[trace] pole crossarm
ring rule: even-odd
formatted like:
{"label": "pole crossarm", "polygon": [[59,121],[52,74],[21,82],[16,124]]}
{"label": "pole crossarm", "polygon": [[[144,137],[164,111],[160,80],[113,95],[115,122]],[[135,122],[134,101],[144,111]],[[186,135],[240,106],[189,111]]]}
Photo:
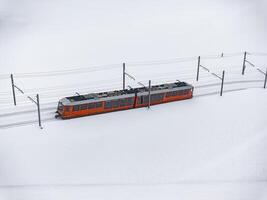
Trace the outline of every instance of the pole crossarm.
{"label": "pole crossarm", "polygon": [[27,97],[27,98],[37,105],[38,104],[37,101],[35,101],[32,97],[28,96]]}
{"label": "pole crossarm", "polygon": [[[17,86],[15,84],[14,86],[17,90],[23,94],[25,94],[25,92]],[[32,97],[28,96],[27,97],[28,99],[37,105],[37,101],[35,101]]]}
{"label": "pole crossarm", "polygon": [[254,64],[251,62],[246,60],[247,64],[248,63],[258,71],[264,75],[266,75],[266,73]]}
{"label": "pole crossarm", "polygon": [[200,67],[209,72],[210,72],[210,70],[202,65],[200,65]]}
{"label": "pole crossarm", "polygon": [[[225,72],[223,69],[222,76],[217,75],[217,74],[212,72],[207,68],[200,64],[200,56],[198,60],[197,76],[196,80],[198,81],[199,77],[199,67],[200,67],[211,74],[212,75],[221,80],[221,85],[220,96],[224,95],[223,94],[224,81],[225,77]],[[223,57],[223,54],[222,55]]]}
{"label": "pole crossarm", "polygon": [[204,70],[208,72],[212,75],[220,79],[221,81],[222,79],[222,77],[221,77],[215,73],[212,72],[207,68],[201,65],[199,66],[204,69]]}
{"label": "pole crossarm", "polygon": [[19,86],[14,85],[14,86],[17,90],[23,94],[25,94],[23,90],[18,87]]}
{"label": "pole crossarm", "polygon": [[244,61],[248,63],[253,67],[256,67],[254,64],[247,60]]}
{"label": "pole crossarm", "polygon": [[212,75],[220,79],[221,81],[222,79],[223,78],[214,73],[211,73]]}
{"label": "pole crossarm", "polygon": [[146,88],[146,86],[140,82],[138,82],[136,83]]}
{"label": "pole crossarm", "polygon": [[266,75],[266,73],[260,69],[258,67],[257,69],[258,71],[263,74]]}
{"label": "pole crossarm", "polygon": [[[137,81],[135,77],[132,75],[124,71],[123,74],[124,72],[124,76],[125,75],[136,82],[137,82],[138,86],[139,85],[147,89],[149,88],[143,84],[144,83],[138,82]],[[131,89],[133,88],[129,85],[127,86]]]}
{"label": "pole crossarm", "polygon": [[126,75],[131,79],[135,81],[136,80],[133,76],[126,72],[124,72],[125,74]]}
{"label": "pole crossarm", "polygon": [[[38,116],[39,127],[42,129],[41,120],[40,104],[39,98],[39,94],[36,95],[36,100],[31,97],[32,96],[27,96],[28,99],[37,106]],[[16,89],[23,94],[26,95],[24,91],[17,86],[15,85],[14,80],[13,74],[10,75],[12,87],[13,97],[15,107],[17,105],[16,101],[16,97],[15,90]]]}

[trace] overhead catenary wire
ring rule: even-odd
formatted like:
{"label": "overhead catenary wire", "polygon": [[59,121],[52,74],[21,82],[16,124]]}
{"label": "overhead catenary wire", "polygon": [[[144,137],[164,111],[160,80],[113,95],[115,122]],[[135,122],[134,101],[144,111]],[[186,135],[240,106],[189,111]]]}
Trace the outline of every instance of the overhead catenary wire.
{"label": "overhead catenary wire", "polygon": [[[120,79],[110,79],[108,80],[109,84],[106,83],[102,84],[103,81],[94,81],[86,82],[78,84],[64,85],[55,86],[51,87],[47,87],[39,88],[41,87],[35,88],[29,88],[25,91],[29,94],[33,94],[37,92],[37,91],[42,92],[42,96],[44,94],[62,93],[64,91],[80,91],[86,89],[90,89],[91,92],[93,88],[88,87],[88,85],[99,85],[96,87],[94,86],[94,88],[105,88],[111,85],[110,83],[111,81],[113,86],[115,80],[116,84],[115,85],[119,85]],[[173,77],[177,79],[178,78],[187,80],[192,77],[192,73],[190,72],[186,73],[182,73],[173,71],[172,72],[164,73],[149,74],[149,78],[153,78],[153,81],[155,78],[159,78],[163,80],[165,78]],[[140,74],[142,75],[136,74],[134,75],[139,78],[137,79],[142,79],[142,81],[145,81],[145,78],[148,79],[148,75]],[[202,78],[208,77],[210,75],[201,75]],[[2,96],[2,98],[0,96],[0,99],[6,98]],[[85,87],[80,87],[83,86],[86,85]]]}
{"label": "overhead catenary wire", "polygon": [[[37,77],[35,78],[42,77],[56,76],[65,75],[71,75],[90,72],[95,72],[109,70],[117,68],[121,68],[119,64],[112,64],[110,65],[104,65],[87,67],[81,68],[77,68],[65,70],[58,70],[48,71],[23,73],[13,73],[14,77],[19,78],[32,78]],[[9,78],[10,75],[6,74],[0,74],[0,80],[1,78],[4,79]]]}
{"label": "overhead catenary wire", "polygon": [[[42,72],[21,73],[14,73],[15,78],[26,78],[41,77],[56,76],[63,75],[76,74],[88,72],[94,72],[107,70],[116,68],[120,68],[121,64],[112,64],[108,65],[105,65],[95,66],[80,68],[65,70],[44,71]],[[138,61],[133,62],[129,62],[126,64],[130,67],[146,66],[153,65],[158,65],[176,63],[195,61],[197,60],[197,56],[192,57],[176,58],[170,59],[158,60]],[[204,56],[203,54],[202,59],[214,59],[232,57],[242,55],[242,53],[232,53],[226,54],[228,53],[222,53],[224,54],[208,55]],[[7,79],[9,78],[9,74],[0,74],[0,79]]]}
{"label": "overhead catenary wire", "polygon": [[[51,86],[41,87],[27,88],[26,92],[33,92],[40,91],[38,92],[53,90],[70,88],[74,88],[79,87],[85,85],[98,85],[104,82],[112,82],[116,81],[117,82],[121,82],[120,77],[113,79],[107,79],[94,81],[90,81],[82,82],[78,84],[73,83],[71,84],[65,85],[67,84],[61,85]],[[165,75],[167,76],[171,74],[177,74],[173,76],[175,76],[179,75],[179,77],[183,77],[185,76],[192,75],[194,68],[190,69],[183,70],[177,69],[176,71],[164,72],[165,73],[161,72],[151,73],[149,75],[151,78],[160,76],[161,77]],[[223,68],[228,70],[230,69],[237,72],[239,71],[239,65],[235,65],[237,66],[229,67],[223,67]],[[148,76],[143,73],[141,75],[137,73],[135,73],[136,76],[141,77],[145,77]],[[11,92],[0,92],[0,94],[5,95],[7,95]],[[1,100],[1,96],[0,98]]]}
{"label": "overhead catenary wire", "polygon": [[258,56],[267,56],[267,53],[265,52],[248,52],[249,55]]}
{"label": "overhead catenary wire", "polygon": [[[172,59],[158,60],[148,60],[144,61],[128,62],[127,63],[130,67],[135,66],[135,67],[139,66],[154,65],[170,64],[175,63],[180,63],[193,61],[197,61],[198,56],[194,56],[192,57],[176,58]],[[244,53],[240,52],[237,52],[239,53],[231,53],[227,54],[223,53],[214,55],[205,55],[201,56],[202,58],[202,59],[206,60],[211,59],[226,58],[240,56]]]}
{"label": "overhead catenary wire", "polygon": [[[193,70],[193,64],[192,67],[190,65],[186,66],[177,67],[179,68],[177,72],[175,71],[167,73],[158,73],[153,75],[153,73],[148,75],[141,74],[141,76],[134,74],[138,78],[139,82],[146,82],[149,78],[154,77],[157,79],[161,78],[163,80],[170,75],[176,80],[178,78],[179,80],[182,79],[188,80],[191,79]],[[108,65],[102,68],[97,69],[97,67],[96,66],[92,68],[80,68],[69,70],[64,70],[63,72],[60,70],[53,71],[47,72],[39,72],[39,74],[33,73],[29,73],[15,74],[18,75],[25,76],[29,77],[46,76],[53,76],[53,75],[57,76],[59,74],[58,73],[75,75],[76,74],[82,73],[85,71],[91,72],[96,71],[100,71],[102,72],[106,70],[120,68],[122,64],[116,64],[116,66]],[[216,58],[233,57],[238,56],[243,54],[244,53],[239,53],[227,54],[223,53],[223,54],[204,56],[203,55],[203,59],[211,59]],[[43,87],[44,94],[48,97],[50,94],[54,96],[53,94],[58,95],[63,93],[61,93],[61,89],[56,90],[58,89],[55,87],[47,88],[49,87]],[[79,92],[83,91],[83,88],[70,86],[62,85],[62,90],[68,92],[68,91],[73,92],[71,91],[75,90],[74,92],[78,91],[79,89]],[[196,61],[196,57],[190,57],[186,58],[174,59],[168,61],[175,64],[175,62],[179,62]],[[157,64],[160,63],[166,62],[169,60],[160,60],[160,62],[155,61],[149,65],[147,66],[152,67]],[[237,67],[241,67],[239,66],[235,67],[228,67],[234,71],[238,71]],[[36,88],[31,91],[27,90],[27,93],[32,92],[38,90],[38,88]],[[99,85],[101,81],[100,80],[98,84],[97,81],[91,84],[95,84]],[[8,92],[1,92],[1,94],[8,94]],[[142,77],[147,77],[147,79],[139,79]],[[262,73],[264,73],[261,69],[257,70]],[[201,75],[202,78],[207,77],[209,76],[207,76]],[[214,72],[215,72],[211,67],[210,69]],[[92,87],[91,89],[89,88],[90,92],[92,91]],[[53,90],[50,93],[49,90]],[[86,86],[85,90],[88,88]],[[145,63],[140,63],[143,64],[147,64]],[[132,66],[133,68],[136,66]],[[227,67],[223,67],[224,69]],[[101,80],[104,81],[106,80]],[[72,88],[67,88],[70,87]],[[96,88],[98,87],[93,87]]]}
{"label": "overhead catenary wire", "polygon": [[[80,88],[81,85],[97,85],[95,84],[99,85],[101,82],[105,81],[103,80],[101,81],[95,81],[83,83],[76,85],[77,86],[76,88],[74,84],[69,85],[65,85],[49,87],[27,89],[27,92],[33,92],[42,91],[46,93],[48,93],[45,91],[52,90],[56,92],[59,90],[56,90],[62,88],[62,90],[69,90],[67,91],[76,90],[76,92],[78,87]],[[174,71],[166,73],[157,73],[149,74],[150,79],[151,78],[155,78],[159,77],[163,79],[166,77],[171,77],[168,75],[172,74],[170,75],[174,74],[172,77],[178,78],[177,77],[184,79],[188,79],[191,75],[192,78],[192,71],[188,69],[188,73],[181,73],[181,71]],[[137,76],[142,79],[147,76],[142,73],[141,76],[137,74],[134,74]],[[119,83],[120,79],[119,78],[117,79],[111,79],[107,81],[109,82],[118,81]],[[234,67],[240,67],[238,65],[233,67],[238,71],[239,70]],[[203,78],[206,76],[202,75]],[[185,71],[187,71],[186,69]],[[6,94],[8,94],[7,92]]]}
{"label": "overhead catenary wire", "polygon": [[246,63],[250,64],[250,66],[251,66],[255,69],[261,73],[265,75],[265,73],[262,69],[251,62],[247,60],[246,59]]}

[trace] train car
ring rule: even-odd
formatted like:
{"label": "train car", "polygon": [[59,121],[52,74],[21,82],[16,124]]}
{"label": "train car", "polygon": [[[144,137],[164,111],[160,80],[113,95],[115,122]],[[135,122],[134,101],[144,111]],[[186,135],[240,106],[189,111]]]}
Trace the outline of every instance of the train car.
{"label": "train car", "polygon": [[[63,119],[67,119],[85,116],[115,111],[122,110],[144,107],[148,106],[149,100],[149,93],[148,88],[144,87],[134,88],[122,90],[106,92],[96,93],[67,97],[60,100],[58,104],[57,113],[56,117],[60,117]],[[151,86],[150,95],[150,105],[154,105],[164,103],[193,98],[193,86],[187,83],[183,82],[175,82],[173,83],[168,83],[159,85],[155,85]]]}

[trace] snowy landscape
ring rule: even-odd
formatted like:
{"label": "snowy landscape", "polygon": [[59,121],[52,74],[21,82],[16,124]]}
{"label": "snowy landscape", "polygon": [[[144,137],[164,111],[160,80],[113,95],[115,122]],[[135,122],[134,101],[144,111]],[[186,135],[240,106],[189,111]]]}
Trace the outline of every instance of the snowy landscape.
{"label": "snowy landscape", "polygon": [[[267,1],[263,0],[249,1],[207,1],[185,0],[149,1],[84,1],[66,1],[0,0],[0,196],[0,200],[63,199],[195,199],[200,200],[223,199],[267,199],[267,130],[266,123],[267,103],[267,91],[264,87],[267,69],[267,38],[267,16],[265,12]],[[55,113],[59,99],[69,96],[122,89],[123,62],[126,66],[126,86],[135,88],[152,81],[152,85],[180,81],[185,81],[194,86],[194,94],[192,99],[163,104],[146,108],[134,109],[65,120],[55,118]],[[35,99],[37,93],[40,97],[42,129],[38,125],[37,107],[28,97]],[[14,75],[15,92],[17,105],[14,106],[10,74]],[[225,73],[222,96],[220,96],[223,70]],[[199,81],[196,80],[199,55],[200,56]]]}

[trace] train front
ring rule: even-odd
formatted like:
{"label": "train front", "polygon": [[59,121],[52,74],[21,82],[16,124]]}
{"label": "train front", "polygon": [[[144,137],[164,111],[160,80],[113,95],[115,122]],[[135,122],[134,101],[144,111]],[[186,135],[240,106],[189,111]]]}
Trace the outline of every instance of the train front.
{"label": "train front", "polygon": [[64,110],[63,99],[62,99],[60,100],[59,100],[56,113],[55,118],[61,117],[61,119],[64,115]]}

